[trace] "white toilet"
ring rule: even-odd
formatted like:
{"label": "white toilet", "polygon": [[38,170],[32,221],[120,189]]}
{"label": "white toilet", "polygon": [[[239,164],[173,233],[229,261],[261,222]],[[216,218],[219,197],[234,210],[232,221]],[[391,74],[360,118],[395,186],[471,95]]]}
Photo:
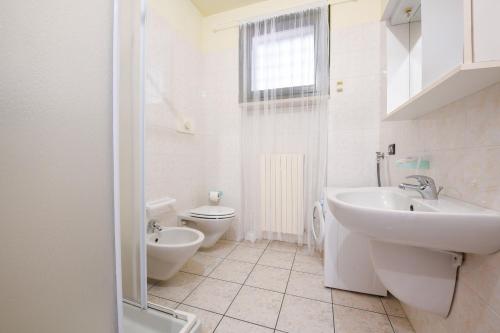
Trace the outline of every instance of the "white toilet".
{"label": "white toilet", "polygon": [[201,231],[205,236],[205,238],[200,248],[208,248],[214,245],[229,228],[235,217],[235,209],[221,206],[202,206],[182,213],[178,215],[178,219],[181,224]]}
{"label": "white toilet", "polygon": [[160,280],[167,280],[178,272],[181,268],[197,251],[205,238],[203,234],[199,231],[191,228],[181,227],[166,227],[159,231],[155,231],[147,234],[147,254],[148,258],[147,265],[147,274],[149,278]]}

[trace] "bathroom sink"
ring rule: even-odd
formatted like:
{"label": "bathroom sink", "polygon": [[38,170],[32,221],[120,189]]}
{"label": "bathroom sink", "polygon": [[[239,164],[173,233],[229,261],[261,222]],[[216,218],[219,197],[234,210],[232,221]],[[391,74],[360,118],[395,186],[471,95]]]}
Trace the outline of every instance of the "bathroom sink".
{"label": "bathroom sink", "polygon": [[444,196],[440,196],[438,200],[423,200],[418,193],[390,187],[366,187],[367,188],[331,189],[327,195],[328,203],[331,210],[340,223],[352,231],[361,233],[373,239],[390,243],[414,246],[443,251],[449,251],[482,254],[489,254],[500,250],[500,213],[486,209]]}

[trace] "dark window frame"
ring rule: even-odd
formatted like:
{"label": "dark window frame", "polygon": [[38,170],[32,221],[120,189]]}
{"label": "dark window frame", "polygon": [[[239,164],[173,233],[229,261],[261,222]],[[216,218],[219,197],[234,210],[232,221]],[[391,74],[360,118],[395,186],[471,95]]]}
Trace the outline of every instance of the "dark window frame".
{"label": "dark window frame", "polygon": [[[286,99],[310,96],[317,93],[317,51],[316,42],[318,39],[320,16],[321,15],[320,8],[306,10],[308,12],[300,21],[299,19],[303,14],[302,12],[283,15],[273,18],[253,23],[246,23],[246,29],[240,26],[239,33],[239,102],[244,103],[250,101],[261,101],[272,98],[279,99]],[[312,26],[314,31],[314,40],[315,44],[314,51],[314,79],[315,83],[311,85],[290,87],[252,91],[252,77],[253,69],[252,62],[253,42],[253,37],[261,35],[265,33],[271,33],[270,29],[272,20],[274,20],[274,32],[280,32],[308,26]],[[330,29],[330,5],[328,7],[328,29]],[[328,53],[328,63],[330,60],[330,47]],[[247,64],[244,63],[244,59],[247,59]],[[296,22],[301,22],[300,26]],[[246,100],[243,99],[246,95]]]}

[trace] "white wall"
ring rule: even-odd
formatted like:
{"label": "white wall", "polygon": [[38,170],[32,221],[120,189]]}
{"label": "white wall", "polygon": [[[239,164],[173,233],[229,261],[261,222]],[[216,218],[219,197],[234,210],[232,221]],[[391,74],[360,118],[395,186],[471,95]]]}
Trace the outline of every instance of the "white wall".
{"label": "white wall", "polygon": [[[378,22],[373,22],[344,27],[333,27],[331,49],[332,55],[330,115],[329,127],[328,186],[376,186],[376,164],[375,153],[379,147],[379,117],[383,102],[382,95],[383,83],[381,53],[381,42],[382,24]],[[338,81],[343,81],[343,92],[337,92],[336,86]]]}
{"label": "white wall", "polygon": [[[331,97],[329,105],[329,141],[328,186],[366,186],[376,184],[375,167],[375,153],[379,146],[378,141],[379,115],[381,106],[382,72],[380,52],[380,2],[362,0],[332,7],[331,16],[332,65],[331,70]],[[207,178],[209,188],[218,188],[224,191],[224,204],[240,209],[241,192],[240,121],[241,110],[238,104],[238,28],[229,26],[237,24],[239,20],[270,14],[309,3],[307,0],[270,0],[203,18],[203,30],[202,41],[204,53],[203,98],[202,104],[209,138],[206,158],[208,171]],[[344,81],[344,92],[339,93],[335,91],[337,79]],[[230,238],[236,238],[238,225],[226,235]],[[215,33],[214,29],[227,28]]]}
{"label": "white wall", "polygon": [[93,0],[69,3],[61,0],[27,1],[2,1],[0,5],[0,209],[0,296],[0,332],[112,332],[117,330],[116,311],[113,222],[112,113],[112,39],[113,1]]}
{"label": "white wall", "polygon": [[[160,99],[151,96],[146,108],[146,199],[154,199],[164,196],[172,196],[178,200],[176,207],[177,211],[207,203],[207,191],[216,189],[225,192],[220,205],[232,207],[240,213],[241,201],[240,108],[238,102],[238,28],[234,26],[239,20],[275,13],[285,9],[310,3],[310,0],[270,0],[203,18],[189,2],[172,1],[167,4],[158,0],[150,0],[150,7],[147,65],[176,109],[192,118],[196,134],[192,136],[175,133],[175,118]],[[332,97],[330,103],[330,139],[328,185],[336,186],[375,185],[375,152],[378,148],[378,117],[380,110],[380,25],[378,21],[381,5],[377,0],[361,0],[332,7]],[[232,239],[239,238],[239,221],[236,221],[225,237]],[[345,92],[335,93],[335,80],[344,80]],[[175,214],[171,214],[164,223],[171,225],[175,223]],[[358,60],[365,65],[358,68]],[[220,28],[228,28],[218,32],[213,31]],[[201,43],[201,54],[197,45]]]}
{"label": "white wall", "polygon": [[[204,123],[201,104],[202,62],[201,43],[201,15],[190,1],[182,0],[169,1],[151,0],[148,4],[146,31],[146,67],[145,144],[145,183],[146,201],[153,200],[168,196],[176,199],[175,211],[169,214],[160,222],[166,225],[176,225],[176,213],[206,203],[204,150],[206,138],[204,134]],[[194,135],[178,133],[175,126],[182,118],[190,119],[194,127]]]}

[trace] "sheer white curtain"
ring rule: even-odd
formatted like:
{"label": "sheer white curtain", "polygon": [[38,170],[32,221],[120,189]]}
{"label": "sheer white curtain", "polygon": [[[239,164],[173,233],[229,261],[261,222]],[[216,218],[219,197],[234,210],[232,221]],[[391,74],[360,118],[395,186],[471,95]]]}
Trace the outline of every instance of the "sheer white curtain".
{"label": "sheer white curtain", "polygon": [[[329,6],[324,6],[278,16],[240,25],[240,98],[242,117],[242,225],[244,237],[249,240],[262,238],[295,241],[299,243],[309,243],[311,239],[311,226],[313,203],[320,198],[326,180],[329,82]],[[275,154],[295,153],[304,155],[303,228],[297,235],[269,231],[262,227],[261,190],[262,183],[260,166],[261,156],[268,153]]]}

